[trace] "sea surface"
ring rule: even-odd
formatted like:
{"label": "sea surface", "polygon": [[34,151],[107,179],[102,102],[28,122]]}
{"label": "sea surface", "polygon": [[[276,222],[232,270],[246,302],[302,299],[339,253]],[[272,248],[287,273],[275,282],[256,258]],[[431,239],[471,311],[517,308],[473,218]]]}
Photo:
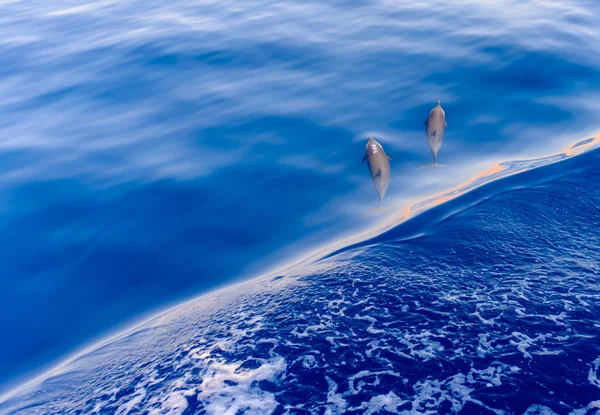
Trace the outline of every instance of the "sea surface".
{"label": "sea surface", "polygon": [[[595,414],[600,408],[600,268],[600,168],[596,134],[600,131],[600,3],[594,0],[296,1],[78,1],[0,0],[0,282],[0,395],[0,413],[210,413],[313,413],[318,414],[420,412]],[[393,159],[390,187],[382,210],[362,159],[368,134],[374,135]],[[419,169],[431,161],[422,123],[439,100],[449,123],[438,159],[444,168]],[[221,294],[198,295],[269,274]],[[35,382],[13,389],[42,373]]]}
{"label": "sea surface", "polygon": [[600,135],[580,141],[559,154],[535,160],[519,160],[498,164],[460,186],[412,205],[402,216],[368,236],[360,235],[345,241],[342,248],[331,247],[290,268],[195,298],[78,353],[32,381],[0,397],[0,414],[87,414],[210,415],[459,414],[594,415],[600,414],[600,240],[597,229],[600,224]]}

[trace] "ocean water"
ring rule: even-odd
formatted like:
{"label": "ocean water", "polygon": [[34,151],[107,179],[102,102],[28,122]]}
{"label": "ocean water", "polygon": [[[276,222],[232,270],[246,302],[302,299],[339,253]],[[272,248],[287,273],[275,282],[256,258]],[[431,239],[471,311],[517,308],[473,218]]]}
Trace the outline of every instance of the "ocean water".
{"label": "ocean water", "polygon": [[[590,148],[587,153],[522,173],[517,162],[554,155],[598,131],[600,72],[600,6],[596,1],[494,0],[326,2],[218,1],[0,1],[0,229],[5,241],[0,246],[0,391],[7,391],[68,355],[166,307],[217,288],[276,270],[308,255],[303,268],[278,281],[275,293],[238,294],[220,309],[202,307],[203,319],[186,309],[156,330],[142,331],[81,356],[82,366],[70,366],[41,393],[14,397],[0,408],[8,413],[24,406],[37,413],[115,412],[152,410],[168,414],[167,402],[178,399],[182,414],[184,386],[187,412],[217,413],[227,402],[210,398],[226,385],[248,402],[245,412],[333,413],[405,410],[442,412],[488,408],[517,413],[540,411],[593,413],[599,399],[598,369],[598,155]],[[378,201],[362,160],[367,134],[373,134],[392,158],[392,178],[382,211],[367,213]],[[446,168],[418,170],[431,161],[421,124],[439,99],[446,110],[448,127],[438,159]],[[439,195],[497,165],[519,173],[462,194],[456,203]],[[312,273],[314,253],[335,245],[327,270]],[[260,345],[258,357],[237,349],[246,337]],[[219,384],[246,361],[249,377]],[[216,383],[200,391],[191,376],[212,377]],[[188,362],[202,343],[202,369]],[[403,221],[422,199],[424,214]],[[287,316],[285,333],[270,333]],[[220,320],[242,331],[228,333]],[[303,410],[301,398],[315,396]],[[528,160],[525,170],[539,166]]]}
{"label": "ocean water", "polygon": [[563,153],[541,159],[504,163],[454,189],[422,202],[430,205],[371,236],[355,238],[340,249],[320,251],[317,258],[283,271],[195,298],[76,355],[0,400],[0,414],[211,414],[495,414],[598,414],[600,410],[600,263],[600,240],[597,229],[600,224],[600,136],[578,142]]}

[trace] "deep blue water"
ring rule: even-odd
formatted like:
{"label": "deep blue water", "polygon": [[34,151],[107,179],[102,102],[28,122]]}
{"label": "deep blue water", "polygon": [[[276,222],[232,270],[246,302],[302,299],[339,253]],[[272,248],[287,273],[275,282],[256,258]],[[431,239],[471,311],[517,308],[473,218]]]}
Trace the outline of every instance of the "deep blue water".
{"label": "deep blue water", "polygon": [[466,414],[591,415],[600,412],[600,237],[600,149],[570,158],[551,157],[540,168],[540,161],[510,163],[506,171],[514,174],[495,178],[354,245],[321,256],[318,261],[191,300],[78,355],[0,403],[0,414],[234,414]]}
{"label": "deep blue water", "polygon": [[[457,185],[498,161],[547,156],[597,132],[600,79],[600,5],[594,1],[495,1],[363,2],[179,1],[81,2],[33,1],[0,2],[0,229],[5,241],[0,246],[0,325],[5,333],[0,344],[0,390],[5,390],[71,352],[151,312],[222,285],[260,274],[351,233],[369,229],[417,200]],[[569,213],[569,219],[551,216],[550,203],[538,188],[509,196],[516,207],[503,215],[507,201],[495,201],[484,221],[479,210],[455,219],[449,232],[415,241],[414,253],[377,266],[408,272],[416,279],[439,271],[467,286],[487,287],[497,275],[480,272],[477,251],[491,242],[489,269],[507,267],[504,284],[536,275],[526,259],[510,252],[537,252],[546,259],[549,278],[562,272],[589,280],[582,290],[597,295],[597,240],[581,258],[582,236],[597,238],[597,159],[589,155],[586,172],[575,177],[577,193],[563,180],[551,190],[565,199],[555,208]],[[367,134],[374,134],[394,160],[386,211],[364,215],[378,200],[361,159]],[[443,103],[449,124],[439,158],[445,169],[417,169],[431,161],[421,124],[438,99]],[[580,353],[586,377],[595,352],[591,340],[562,348]],[[584,159],[576,158],[543,171],[550,178],[579,171]],[[576,309],[573,319],[587,321],[596,336],[597,308]],[[508,242],[521,223],[532,227],[516,247]],[[384,258],[393,249],[388,238],[379,247]],[[535,297],[533,308],[544,307],[544,299]],[[535,329],[512,329],[535,337]],[[503,242],[485,239],[500,233]],[[410,261],[421,258],[423,270]],[[586,270],[569,270],[574,262]],[[543,231],[544,240],[531,236]]]}

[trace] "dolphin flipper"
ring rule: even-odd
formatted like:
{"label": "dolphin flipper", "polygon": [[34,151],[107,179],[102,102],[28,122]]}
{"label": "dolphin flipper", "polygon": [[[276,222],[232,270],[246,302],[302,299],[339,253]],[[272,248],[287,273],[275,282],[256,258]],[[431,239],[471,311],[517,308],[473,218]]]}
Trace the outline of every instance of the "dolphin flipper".
{"label": "dolphin flipper", "polygon": [[367,160],[367,156],[365,156],[367,155],[363,156],[361,165],[362,163],[363,165],[366,160]]}
{"label": "dolphin flipper", "polygon": [[447,122],[445,120],[444,124],[445,122],[445,127],[447,127]]}

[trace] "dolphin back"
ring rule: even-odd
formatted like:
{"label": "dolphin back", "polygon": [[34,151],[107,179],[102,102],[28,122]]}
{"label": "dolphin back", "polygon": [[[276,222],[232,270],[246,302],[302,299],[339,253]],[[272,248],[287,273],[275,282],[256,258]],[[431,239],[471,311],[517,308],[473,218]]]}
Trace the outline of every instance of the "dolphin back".
{"label": "dolphin back", "polygon": [[391,175],[391,170],[389,162],[389,157],[385,152],[380,144],[374,140],[369,140],[366,147],[366,157],[368,164],[371,178],[379,196],[379,203],[383,199],[387,191]]}
{"label": "dolphin back", "polygon": [[435,158],[441,146],[443,140],[446,124],[444,111],[439,104],[431,111],[428,118],[426,122],[426,136],[429,146],[434,157]]}

